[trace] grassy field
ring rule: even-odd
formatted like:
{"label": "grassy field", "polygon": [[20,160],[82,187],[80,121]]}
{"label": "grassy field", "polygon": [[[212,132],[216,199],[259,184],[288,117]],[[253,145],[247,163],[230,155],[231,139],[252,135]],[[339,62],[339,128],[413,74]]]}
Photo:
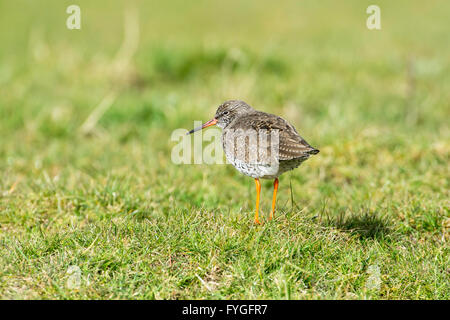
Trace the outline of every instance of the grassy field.
{"label": "grassy field", "polygon": [[[66,7],[74,1],[0,1],[0,299],[450,299],[449,211],[450,109],[450,51],[448,14],[449,1],[270,1],[172,1],[162,2],[76,1],[81,8],[82,30],[66,29]],[[254,107],[289,119],[308,142],[322,151],[299,168],[281,177],[276,219],[261,226],[253,225],[254,183],[229,165],[175,165],[171,160],[173,129],[192,128],[194,120],[209,120],[220,103],[231,98],[244,100]],[[366,29],[366,8],[370,3],[381,6],[381,31]],[[269,214],[272,185],[269,181],[264,182],[261,206],[265,217]]]}

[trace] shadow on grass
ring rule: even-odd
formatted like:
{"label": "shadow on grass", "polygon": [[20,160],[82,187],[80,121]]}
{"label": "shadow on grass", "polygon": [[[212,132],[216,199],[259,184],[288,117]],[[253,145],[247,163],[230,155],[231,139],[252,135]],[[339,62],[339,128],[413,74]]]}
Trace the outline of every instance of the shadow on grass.
{"label": "shadow on grass", "polygon": [[338,215],[331,215],[330,213],[326,213],[322,218],[322,222],[327,226],[332,226],[338,229],[358,235],[362,239],[378,239],[383,238],[390,233],[390,230],[387,219],[379,217],[376,213],[372,212],[350,213],[346,210],[342,210]]}

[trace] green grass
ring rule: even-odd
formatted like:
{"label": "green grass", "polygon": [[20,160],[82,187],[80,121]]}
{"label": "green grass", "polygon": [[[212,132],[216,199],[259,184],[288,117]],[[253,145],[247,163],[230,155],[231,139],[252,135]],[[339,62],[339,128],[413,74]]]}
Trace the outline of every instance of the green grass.
{"label": "green grass", "polygon": [[[133,23],[128,20],[126,32],[123,24],[125,8],[121,2],[81,0],[82,30],[72,31],[65,29],[66,8],[72,1],[20,1],[0,1],[0,297],[4,299],[186,299],[450,299],[449,246],[450,74],[448,12],[450,5],[445,1],[377,1],[381,8],[382,31],[370,31],[365,27],[367,1],[324,2],[308,1],[229,1],[220,3],[175,1],[164,4],[139,2],[137,50],[133,52]],[[229,165],[176,165],[171,162],[172,130],[192,127],[194,120],[209,120],[220,103],[231,98],[243,99],[256,108],[281,115],[295,125],[303,138],[322,151],[292,172],[281,176],[276,219],[261,226],[253,225],[254,183]],[[270,208],[271,182],[263,183],[262,210],[266,217]],[[68,287],[70,265],[82,270],[79,288]],[[112,102],[94,122],[85,122],[105,97]],[[117,55],[126,33],[131,42],[125,42],[125,55]]]}

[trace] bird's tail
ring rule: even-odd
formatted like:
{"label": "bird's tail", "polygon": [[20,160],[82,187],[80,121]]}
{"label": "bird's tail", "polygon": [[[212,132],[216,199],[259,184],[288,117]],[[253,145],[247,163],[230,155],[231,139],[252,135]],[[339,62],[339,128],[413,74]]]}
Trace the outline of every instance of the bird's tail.
{"label": "bird's tail", "polygon": [[312,149],[307,152],[308,154],[313,155],[317,154],[321,151],[317,149],[316,149],[312,147],[311,147]]}

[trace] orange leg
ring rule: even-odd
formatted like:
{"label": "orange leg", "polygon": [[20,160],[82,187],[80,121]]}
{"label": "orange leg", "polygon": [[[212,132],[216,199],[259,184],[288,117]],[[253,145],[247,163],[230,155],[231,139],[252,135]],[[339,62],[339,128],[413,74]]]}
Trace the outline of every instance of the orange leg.
{"label": "orange leg", "polygon": [[258,213],[259,209],[260,196],[261,188],[261,184],[258,178],[255,178],[255,182],[257,194],[256,199],[256,206],[255,217],[254,222],[257,224],[261,224],[258,217],[259,217]]}
{"label": "orange leg", "polygon": [[272,219],[274,215],[276,202],[277,189],[278,189],[279,182],[278,178],[275,178],[274,183],[273,197],[272,202],[272,209],[269,218],[269,220],[273,220]]}

